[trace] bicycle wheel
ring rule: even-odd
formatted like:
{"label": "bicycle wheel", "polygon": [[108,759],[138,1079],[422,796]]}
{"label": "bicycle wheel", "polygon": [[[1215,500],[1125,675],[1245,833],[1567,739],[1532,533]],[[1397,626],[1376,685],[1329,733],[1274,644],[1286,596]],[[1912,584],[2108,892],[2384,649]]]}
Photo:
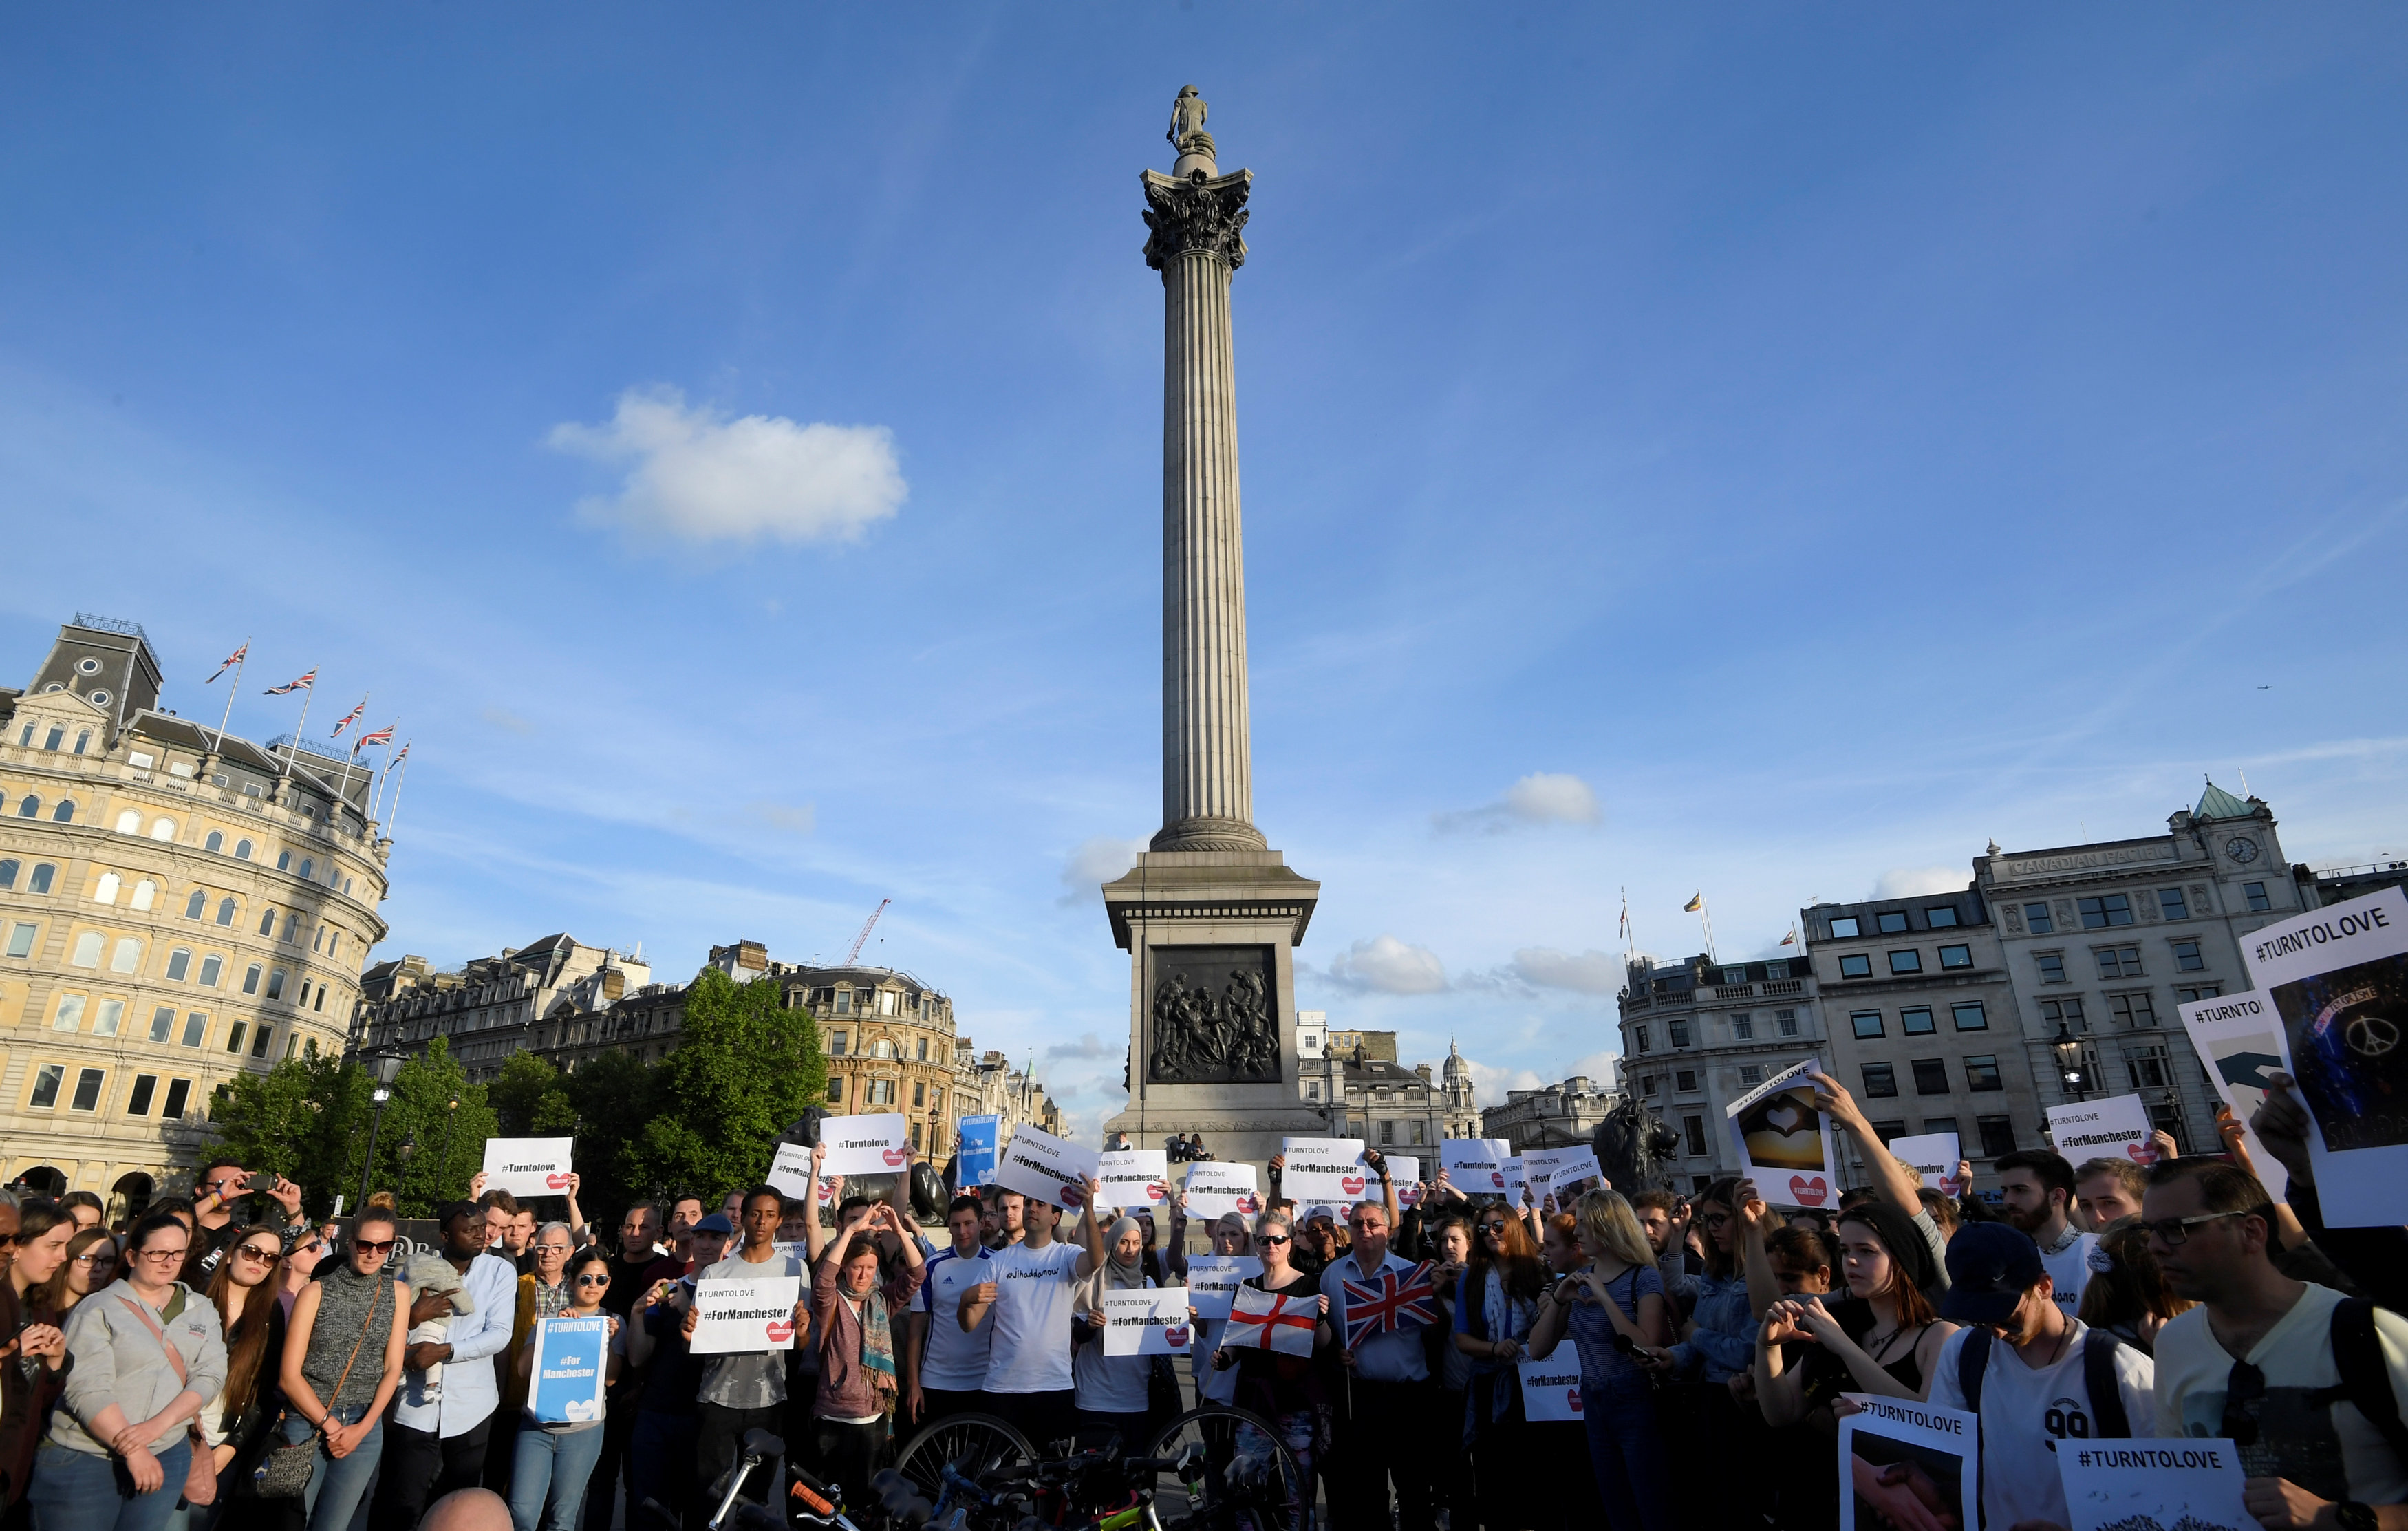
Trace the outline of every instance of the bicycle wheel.
{"label": "bicycle wheel", "polygon": [[1255,1414],[1227,1406],[1207,1403],[1181,1416],[1157,1436],[1149,1456],[1177,1460],[1195,1443],[1202,1447],[1206,1471],[1192,1487],[1174,1474],[1163,1474],[1154,1483],[1156,1511],[1166,1527],[1181,1526],[1192,1531],[1304,1531],[1312,1523],[1314,1489],[1275,1425]]}
{"label": "bicycle wheel", "polygon": [[967,1476],[1025,1466],[1037,1460],[1037,1452],[1010,1423],[989,1414],[972,1412],[947,1416],[923,1429],[899,1451],[893,1467],[934,1505],[943,1500],[942,1468],[949,1464]]}

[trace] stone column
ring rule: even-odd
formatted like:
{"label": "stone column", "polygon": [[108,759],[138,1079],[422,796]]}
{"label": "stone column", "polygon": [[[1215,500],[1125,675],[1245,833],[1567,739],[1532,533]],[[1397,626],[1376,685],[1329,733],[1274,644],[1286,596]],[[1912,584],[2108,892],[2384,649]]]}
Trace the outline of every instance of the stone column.
{"label": "stone column", "polygon": [[1250,171],[1216,176],[1210,136],[1190,134],[1171,175],[1144,171],[1148,265],[1162,273],[1166,297],[1164,427],[1163,826],[1150,845],[1156,851],[1259,851],[1267,842],[1253,823],[1243,565],[1229,295],[1232,273],[1243,261]]}

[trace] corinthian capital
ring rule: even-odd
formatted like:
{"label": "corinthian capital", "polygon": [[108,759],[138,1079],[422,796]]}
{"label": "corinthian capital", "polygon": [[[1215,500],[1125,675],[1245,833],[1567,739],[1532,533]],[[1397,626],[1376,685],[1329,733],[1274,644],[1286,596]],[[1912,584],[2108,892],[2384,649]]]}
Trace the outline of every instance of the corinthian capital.
{"label": "corinthian capital", "polygon": [[1152,234],[1143,250],[1149,267],[1159,270],[1178,256],[1196,250],[1216,255],[1233,268],[1242,265],[1247,250],[1240,235],[1250,214],[1244,205],[1251,188],[1251,171],[1241,170],[1216,178],[1195,177],[1182,180],[1149,169],[1141,174],[1148,207],[1142,216]]}

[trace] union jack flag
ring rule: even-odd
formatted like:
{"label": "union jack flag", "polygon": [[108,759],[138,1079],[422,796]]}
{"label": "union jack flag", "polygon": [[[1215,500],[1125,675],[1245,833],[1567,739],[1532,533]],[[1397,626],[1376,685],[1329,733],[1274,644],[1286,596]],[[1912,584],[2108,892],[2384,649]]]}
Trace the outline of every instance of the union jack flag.
{"label": "union jack flag", "polygon": [[236,666],[243,662],[247,656],[248,643],[246,642],[222,663],[220,669],[211,676],[205,684],[211,683],[227,670]]}
{"label": "union jack flag", "polygon": [[1440,1321],[1430,1263],[1423,1262],[1405,1271],[1383,1269],[1368,1281],[1342,1279],[1345,1310],[1345,1345],[1352,1351],[1373,1336],[1436,1324]]}
{"label": "union jack flag", "polygon": [[263,694],[282,694],[304,689],[313,689],[317,670],[314,666],[312,669],[294,680],[280,686],[266,689]]}
{"label": "union jack flag", "polygon": [[400,750],[393,758],[391,764],[397,764],[408,757],[411,745],[406,742]]}
{"label": "union jack flag", "polygon": [[363,735],[357,741],[358,746],[363,747],[373,744],[390,744],[393,740],[396,725],[387,725],[385,728]]}
{"label": "union jack flag", "polygon": [[338,737],[341,732],[364,714],[366,699],[364,695],[363,702],[355,707],[346,717],[336,723],[330,733],[329,738]]}

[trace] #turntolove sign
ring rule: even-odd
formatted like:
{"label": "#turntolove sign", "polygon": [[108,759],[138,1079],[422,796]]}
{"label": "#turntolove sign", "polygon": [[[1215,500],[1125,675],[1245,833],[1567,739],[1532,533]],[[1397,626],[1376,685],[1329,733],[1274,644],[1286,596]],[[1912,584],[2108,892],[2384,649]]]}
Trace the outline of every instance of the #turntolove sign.
{"label": "#turntolove sign", "polygon": [[2162,1440],[2063,1440],[2056,1454],[2072,1531],[2106,1531],[2118,1526],[2246,1527],[2257,1520],[2244,1503],[2244,1469],[2233,1440],[2192,1438]]}
{"label": "#turntolove sign", "polygon": [[899,1173],[910,1161],[908,1123],[903,1115],[887,1113],[828,1117],[821,1123],[821,1138],[826,1152],[822,1166],[823,1175],[849,1177]]}
{"label": "#turntolove sign", "polygon": [[1522,1156],[1525,1176],[1535,1194],[1557,1195],[1559,1209],[1581,1181],[1594,1178],[1602,1180],[1602,1170],[1592,1147],[1584,1146],[1527,1153]]}
{"label": "#turntolove sign", "polygon": [[790,1198],[809,1198],[814,1195],[810,1148],[790,1143],[781,1143],[777,1147],[766,1182]]}
{"label": "#turntolove sign", "polygon": [[1164,1150],[1125,1150],[1105,1152],[1100,1156],[1098,1173],[1101,1204],[1132,1211],[1153,1209],[1163,1205],[1167,1198],[1168,1155]]}
{"label": "#turntolove sign", "polygon": [[1250,1219],[1262,1210],[1254,1167],[1249,1164],[1223,1161],[1190,1163],[1183,1186],[1188,1218],[1210,1221],[1234,1212]]}
{"label": "#turntolove sign", "polygon": [[1584,1419],[1580,1381],[1580,1364],[1576,1353],[1568,1353],[1570,1346],[1559,1346],[1557,1352],[1545,1361],[1526,1360],[1517,1363],[1526,1417],[1530,1422],[1570,1422]]}
{"label": "#turntolove sign", "polygon": [[1828,1121],[1814,1103],[1814,1084],[1805,1076],[1819,1069],[1818,1061],[1810,1058],[1786,1067],[1726,1108],[1731,1133],[1741,1152],[1742,1175],[1754,1180],[1759,1195],[1770,1205],[1828,1209],[1837,1203],[1836,1169]]}
{"label": "#turntolove sign", "polygon": [[1362,1162],[1363,1139],[1310,1137],[1287,1137],[1283,1139],[1282,1192],[1302,1206],[1322,1203],[1343,1205],[1362,1198],[1375,1180]]}
{"label": "#turntolove sign", "polygon": [[1440,1164],[1453,1188],[1469,1196],[1502,1196],[1508,1190],[1509,1180],[1506,1161],[1513,1157],[1511,1142],[1503,1139],[1447,1138],[1440,1143]]}
{"label": "#turntolove sign", "polygon": [[997,1186],[1043,1199],[1072,1212],[1082,1209],[1085,1202],[1084,1180],[1097,1177],[1101,1153],[1024,1124],[1017,1126],[1004,1150],[994,1181]]}
{"label": "#turntolove sign", "polygon": [[602,1420],[609,1334],[609,1318],[600,1315],[591,1318],[558,1317],[536,1321],[528,1409],[541,1424],[574,1424]]}
{"label": "#turntolove sign", "polygon": [[1192,1255],[1188,1257],[1187,1300],[1202,1320],[1222,1320],[1229,1316],[1235,1294],[1246,1279],[1260,1275],[1263,1265],[1258,1257],[1251,1256]]}
{"label": "#turntolove sign", "polygon": [[1104,1354],[1108,1356],[1184,1354],[1190,1346],[1191,1329],[1187,1289],[1176,1288],[1103,1294],[1099,1311],[1104,1323]]}
{"label": "#turntolove sign", "polygon": [[1902,1136],[1891,1139],[1885,1145],[1895,1161],[1921,1175],[1923,1186],[1952,1197],[1961,1195],[1965,1186],[1956,1179],[1956,1167],[1961,1159],[1959,1135],[1954,1131],[1914,1136]]}
{"label": "#turntolove sign", "polygon": [[2143,1166],[2154,1163],[2158,1154],[2150,1142],[2153,1127],[2143,1099],[2135,1094],[2050,1107],[2045,1109],[2048,1129],[2059,1153],[2076,1164],[2097,1157],[2126,1158]]}
{"label": "#turntolove sign", "polygon": [[574,1138],[497,1138],[486,1139],[483,1165],[487,1190],[505,1190],[514,1196],[567,1195]]}
{"label": "#turntolove sign", "polygon": [[801,1277],[783,1277],[701,1280],[695,1285],[696,1325],[689,1350],[696,1355],[793,1350],[796,1329],[793,1315],[801,1295]]}

